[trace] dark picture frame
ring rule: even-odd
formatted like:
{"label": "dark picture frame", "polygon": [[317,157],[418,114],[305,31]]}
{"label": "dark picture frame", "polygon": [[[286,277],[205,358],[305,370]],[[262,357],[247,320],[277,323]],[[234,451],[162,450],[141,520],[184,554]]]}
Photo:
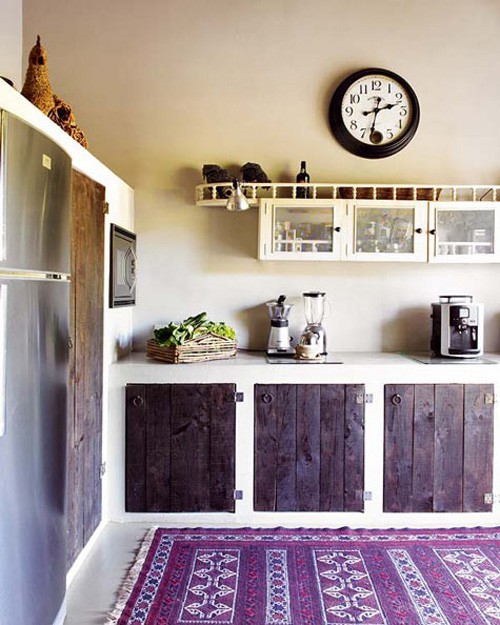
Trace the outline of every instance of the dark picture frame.
{"label": "dark picture frame", "polygon": [[137,235],[115,224],[111,224],[110,239],[110,282],[109,305],[110,308],[136,305],[136,273],[137,267],[136,244]]}

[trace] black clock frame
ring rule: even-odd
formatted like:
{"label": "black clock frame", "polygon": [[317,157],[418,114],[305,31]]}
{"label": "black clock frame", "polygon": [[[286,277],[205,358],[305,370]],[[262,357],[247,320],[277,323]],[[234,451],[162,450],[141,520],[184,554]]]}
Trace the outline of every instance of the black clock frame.
{"label": "black clock frame", "polygon": [[[372,159],[388,157],[398,152],[408,144],[416,133],[420,119],[420,109],[417,97],[409,83],[397,74],[389,70],[378,68],[368,68],[356,72],[345,78],[335,90],[331,99],[329,110],[329,122],[332,132],[339,143],[350,152],[361,157]],[[380,145],[370,145],[362,142],[353,137],[344,124],[342,116],[342,100],[349,87],[359,79],[374,74],[382,75],[398,82],[406,90],[412,106],[412,120],[403,134],[393,141]]]}

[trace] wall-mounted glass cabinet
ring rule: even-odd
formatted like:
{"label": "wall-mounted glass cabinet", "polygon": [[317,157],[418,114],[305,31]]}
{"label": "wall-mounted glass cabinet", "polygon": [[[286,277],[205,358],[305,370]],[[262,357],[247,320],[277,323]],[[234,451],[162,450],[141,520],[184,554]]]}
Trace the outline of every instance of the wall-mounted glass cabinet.
{"label": "wall-mounted glass cabinet", "polygon": [[339,201],[319,200],[291,200],[263,200],[260,207],[260,223],[259,258],[266,260],[339,260],[341,256],[342,217],[341,212],[343,203]]}
{"label": "wall-mounted glass cabinet", "polygon": [[464,263],[475,262],[500,262],[500,224],[498,202],[460,202],[393,200],[365,200],[273,199],[261,201],[259,227],[259,258],[263,260],[323,260]]}
{"label": "wall-mounted glass cabinet", "polygon": [[498,217],[498,204],[493,202],[432,202],[429,207],[429,261],[445,263],[470,262],[478,263],[485,262],[500,262],[500,250],[498,249],[500,221]]}

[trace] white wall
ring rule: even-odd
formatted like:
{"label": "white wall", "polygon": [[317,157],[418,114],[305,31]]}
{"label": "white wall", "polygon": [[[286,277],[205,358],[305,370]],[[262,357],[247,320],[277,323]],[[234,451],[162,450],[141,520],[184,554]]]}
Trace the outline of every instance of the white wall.
{"label": "white wall", "polygon": [[13,81],[16,87],[20,89],[22,86],[21,81],[22,77],[21,73],[22,61],[22,0],[1,0],[0,7],[0,75],[8,78]]}
{"label": "white wall", "polygon": [[[96,154],[136,188],[136,225],[140,266],[138,304],[133,314],[137,345],[141,347],[156,321],[175,319],[206,309],[211,317],[235,324],[242,346],[263,347],[268,333],[264,301],[283,293],[298,300],[304,289],[325,289],[333,303],[333,314],[326,323],[331,349],[425,349],[428,345],[430,304],[442,293],[465,292],[486,304],[486,349],[500,350],[500,294],[497,288],[499,266],[445,266],[351,263],[262,263],[257,261],[257,212],[234,216],[220,210],[193,206],[194,185],[201,181],[201,166],[208,161],[237,168],[247,161],[258,161],[275,182],[296,174],[300,160],[306,159],[313,182],[500,183],[500,126],[496,123],[500,86],[493,67],[500,54],[500,4],[494,0],[390,0],[346,2],[342,0],[256,0],[250,4],[237,0],[181,0],[137,2],[57,0],[25,0],[25,55],[39,31],[48,49],[53,88],[71,102]],[[349,154],[332,138],[327,121],[328,102],[335,86],[351,71],[371,66],[389,68],[406,78],[417,92],[421,107],[421,123],[416,137],[401,153],[387,159],[365,160]],[[299,305],[292,319],[296,335],[304,322]]]}

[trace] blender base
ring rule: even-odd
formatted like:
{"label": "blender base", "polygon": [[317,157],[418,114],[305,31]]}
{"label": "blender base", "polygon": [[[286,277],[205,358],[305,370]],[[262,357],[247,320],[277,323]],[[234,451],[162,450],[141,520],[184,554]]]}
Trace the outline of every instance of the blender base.
{"label": "blender base", "polygon": [[295,349],[293,348],[284,349],[272,348],[268,348],[266,353],[268,357],[273,358],[273,357],[284,358],[295,358]]}

